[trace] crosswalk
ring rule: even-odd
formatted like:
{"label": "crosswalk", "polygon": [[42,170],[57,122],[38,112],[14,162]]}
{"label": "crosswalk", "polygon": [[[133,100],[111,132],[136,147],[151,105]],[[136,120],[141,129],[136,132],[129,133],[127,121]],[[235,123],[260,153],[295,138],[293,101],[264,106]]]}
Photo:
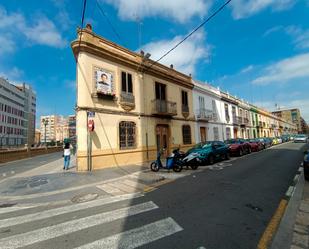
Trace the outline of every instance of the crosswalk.
{"label": "crosswalk", "polygon": [[[13,208],[6,208],[6,212],[0,214],[0,249],[31,248],[77,248],[81,249],[96,248],[106,248],[110,249],[115,248],[135,248],[172,235],[184,229],[170,217],[163,217],[158,220],[149,219],[148,224],[145,218],[136,226],[122,226],[119,230],[119,225],[113,230],[104,228],[113,228],[113,223],[119,223],[125,224],[129,220],[133,218],[139,221],[138,217],[145,214],[151,216],[151,213],[160,208],[152,201],[144,201],[141,194],[126,194],[119,196],[114,196],[87,202],[53,208],[47,208],[38,212],[35,208],[31,207],[22,209]],[[78,239],[59,246],[59,238],[69,238],[73,236]],[[87,234],[102,235],[102,237],[94,236],[92,242]],[[54,240],[58,240],[58,246],[53,246]]]}

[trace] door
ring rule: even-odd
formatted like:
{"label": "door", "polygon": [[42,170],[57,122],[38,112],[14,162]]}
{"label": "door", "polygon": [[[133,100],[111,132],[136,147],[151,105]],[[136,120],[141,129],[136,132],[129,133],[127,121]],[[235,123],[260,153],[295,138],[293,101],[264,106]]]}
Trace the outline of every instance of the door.
{"label": "door", "polygon": [[156,109],[158,112],[165,113],[167,112],[166,92],[166,85],[156,82],[155,85],[156,104]]}
{"label": "door", "polygon": [[238,130],[234,128],[234,137],[235,139],[238,138],[238,133],[237,135],[238,131]]}
{"label": "door", "polygon": [[167,157],[169,154],[169,138],[168,125],[157,125],[156,130],[156,137],[157,147],[157,151],[161,151],[162,152],[162,156]]}
{"label": "door", "polygon": [[206,128],[204,127],[200,127],[200,136],[201,142],[206,142]]}

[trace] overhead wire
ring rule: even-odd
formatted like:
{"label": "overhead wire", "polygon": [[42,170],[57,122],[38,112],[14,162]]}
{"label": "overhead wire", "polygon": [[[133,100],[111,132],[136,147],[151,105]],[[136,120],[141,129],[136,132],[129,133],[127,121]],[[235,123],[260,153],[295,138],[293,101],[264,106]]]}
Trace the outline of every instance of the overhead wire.
{"label": "overhead wire", "polygon": [[185,41],[190,37],[197,31],[213,18],[229,4],[232,0],[228,0],[222,5],[212,14],[205,20],[199,25],[194,29],[179,42],[173,47],[165,53],[158,59],[152,62],[150,66],[146,67],[145,72],[150,69],[151,69],[152,66],[157,63],[165,57],[174,50]]}
{"label": "overhead wire", "polygon": [[[77,52],[79,55],[81,42],[82,35],[82,31],[84,24],[84,20],[86,8],[87,0],[84,0],[82,10],[81,25],[81,31],[79,39],[78,51]],[[77,63],[78,61],[78,56],[77,54],[76,61]]]}

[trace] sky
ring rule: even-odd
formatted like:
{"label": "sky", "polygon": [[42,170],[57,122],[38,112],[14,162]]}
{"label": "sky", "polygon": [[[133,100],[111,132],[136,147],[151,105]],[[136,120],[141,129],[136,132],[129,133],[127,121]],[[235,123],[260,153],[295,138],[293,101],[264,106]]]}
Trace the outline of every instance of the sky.
{"label": "sky", "polygon": [[[228,6],[181,45],[161,61],[165,65],[173,64],[175,69],[187,74],[192,74],[193,78],[203,82],[207,82],[238,97],[271,111],[276,109],[276,105],[282,108],[299,108],[303,117],[309,122],[309,0],[232,0]],[[81,25],[81,17],[83,0],[0,0],[0,76],[17,83],[25,82],[33,86],[37,94],[37,116],[52,114],[73,115],[76,99],[75,85],[76,71],[76,63],[69,43],[77,37],[76,33],[77,27]],[[143,50],[150,53],[152,59],[157,59],[177,43],[216,10],[225,1],[215,0],[87,0],[85,23],[92,24],[94,32],[133,51]]]}

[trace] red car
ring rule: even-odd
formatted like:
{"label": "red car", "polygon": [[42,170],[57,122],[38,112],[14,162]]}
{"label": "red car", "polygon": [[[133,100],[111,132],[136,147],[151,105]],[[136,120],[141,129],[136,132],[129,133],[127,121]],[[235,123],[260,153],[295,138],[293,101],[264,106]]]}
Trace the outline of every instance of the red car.
{"label": "red car", "polygon": [[237,155],[242,156],[242,155],[251,153],[251,147],[249,143],[246,140],[242,139],[230,139],[225,141],[225,142],[229,147],[229,151],[231,155]]}
{"label": "red car", "polygon": [[264,149],[264,145],[263,144],[260,140],[256,139],[247,139],[246,141],[250,144],[251,148],[251,151],[256,152],[260,151],[260,150]]}

